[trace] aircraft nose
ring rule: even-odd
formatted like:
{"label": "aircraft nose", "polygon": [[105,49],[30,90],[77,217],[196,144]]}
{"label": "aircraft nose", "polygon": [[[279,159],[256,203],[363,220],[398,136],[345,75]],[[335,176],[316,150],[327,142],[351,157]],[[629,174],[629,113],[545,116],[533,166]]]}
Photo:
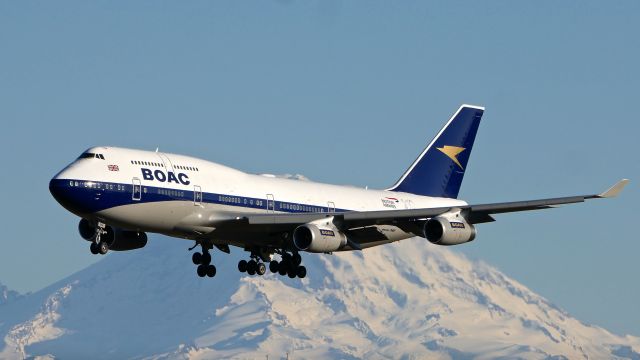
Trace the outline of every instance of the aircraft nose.
{"label": "aircraft nose", "polygon": [[52,195],[57,202],[66,207],[69,202],[68,190],[61,179],[55,177],[50,180],[49,185],[49,190]]}
{"label": "aircraft nose", "polygon": [[49,181],[49,189],[51,194],[58,203],[71,212],[76,214],[85,213],[90,210],[87,207],[88,203],[87,198],[92,196],[90,193],[83,192],[81,188],[77,187],[77,183],[68,179],[62,179],[58,177],[55,177]]}

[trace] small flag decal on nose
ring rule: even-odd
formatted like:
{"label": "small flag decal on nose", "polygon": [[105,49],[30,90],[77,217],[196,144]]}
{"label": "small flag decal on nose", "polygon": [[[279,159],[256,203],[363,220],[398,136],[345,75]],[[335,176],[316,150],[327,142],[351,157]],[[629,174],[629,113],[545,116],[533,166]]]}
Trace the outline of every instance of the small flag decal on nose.
{"label": "small flag decal on nose", "polygon": [[108,165],[108,170],[111,171],[119,171],[119,169],[118,165]]}

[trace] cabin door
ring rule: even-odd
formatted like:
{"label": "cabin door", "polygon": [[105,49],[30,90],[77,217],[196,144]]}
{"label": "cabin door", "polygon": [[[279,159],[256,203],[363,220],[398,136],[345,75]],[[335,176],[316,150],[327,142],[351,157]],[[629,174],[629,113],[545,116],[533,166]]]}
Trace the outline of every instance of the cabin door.
{"label": "cabin door", "polygon": [[267,194],[266,199],[267,197],[267,201],[266,204],[268,212],[275,212],[275,204],[274,195],[272,194]]}
{"label": "cabin door", "polygon": [[141,182],[139,178],[133,178],[132,181],[133,188],[132,191],[132,200],[136,201],[140,201],[141,199],[142,191]]}
{"label": "cabin door", "polygon": [[194,205],[197,206],[201,205],[202,201],[202,194],[201,187],[197,185],[194,185]]}

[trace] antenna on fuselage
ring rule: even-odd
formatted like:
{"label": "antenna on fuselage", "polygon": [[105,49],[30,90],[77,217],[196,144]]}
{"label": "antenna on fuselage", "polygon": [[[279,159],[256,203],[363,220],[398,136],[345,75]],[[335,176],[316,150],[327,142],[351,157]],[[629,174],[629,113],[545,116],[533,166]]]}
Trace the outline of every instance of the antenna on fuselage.
{"label": "antenna on fuselage", "polygon": [[155,151],[157,154],[159,150],[159,147],[157,147]]}

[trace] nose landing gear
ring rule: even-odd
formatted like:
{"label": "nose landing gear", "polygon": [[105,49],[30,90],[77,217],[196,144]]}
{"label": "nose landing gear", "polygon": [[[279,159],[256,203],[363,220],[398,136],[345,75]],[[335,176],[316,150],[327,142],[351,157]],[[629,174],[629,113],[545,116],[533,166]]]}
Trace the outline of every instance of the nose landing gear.
{"label": "nose landing gear", "polygon": [[95,230],[95,234],[92,241],[90,245],[90,250],[93,255],[98,254],[105,255],[109,250],[109,239],[113,240],[113,230],[104,223],[98,222]]}

